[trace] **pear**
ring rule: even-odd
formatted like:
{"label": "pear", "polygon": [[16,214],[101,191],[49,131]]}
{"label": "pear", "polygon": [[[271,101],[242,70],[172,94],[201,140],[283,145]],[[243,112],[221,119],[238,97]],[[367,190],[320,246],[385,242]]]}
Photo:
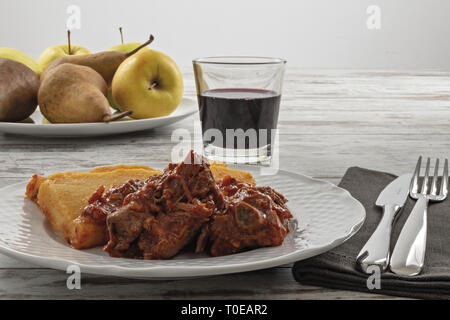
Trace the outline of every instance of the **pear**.
{"label": "pear", "polygon": [[108,87],[104,79],[100,74],[90,67],[67,63],[64,63],[52,68],[43,79],[38,94],[38,100],[41,112],[46,119],[52,123],[75,123],[98,122],[106,122],[117,120],[130,114],[129,112],[112,115],[109,103],[106,97]]}
{"label": "pear", "polygon": [[34,71],[25,65],[16,61],[0,57],[0,121],[6,121],[10,122],[23,120],[29,117],[37,108],[37,95],[39,87],[39,81],[38,77]]}
{"label": "pear", "polygon": [[0,48],[0,57],[9,59],[22,63],[27,66],[31,69],[39,76],[42,72],[42,68],[38,63],[25,53],[13,48]]}
{"label": "pear", "polygon": [[67,56],[59,58],[50,63],[41,75],[42,80],[46,77],[47,73],[57,66],[65,63],[69,63],[79,65],[90,67],[99,73],[103,77],[107,84],[109,86],[118,67],[124,60],[148,45],[154,40],[154,37],[151,35],[148,41],[137,48],[129,52],[111,51],[106,51],[92,54],[73,56]]}
{"label": "pear", "polygon": [[29,117],[25,119],[18,122],[25,124],[33,124],[36,122],[31,118]]}

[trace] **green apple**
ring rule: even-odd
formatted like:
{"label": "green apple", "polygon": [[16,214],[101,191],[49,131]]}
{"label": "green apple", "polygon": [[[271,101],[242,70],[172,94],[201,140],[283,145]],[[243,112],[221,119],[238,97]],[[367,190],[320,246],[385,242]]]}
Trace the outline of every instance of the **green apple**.
{"label": "green apple", "polygon": [[175,62],[168,56],[160,52],[148,49],[144,49],[136,53],[128,58],[120,65],[115,74],[112,83],[112,94],[121,111],[132,111],[131,117],[137,119],[158,117],[168,115],[174,111],[180,103],[183,95],[184,87],[182,75],[180,70]]}
{"label": "green apple", "polygon": [[39,76],[41,75],[42,69],[40,65],[34,60],[26,54],[16,49],[10,48],[0,48],[0,58],[4,58],[16,61],[25,65],[31,69]]}

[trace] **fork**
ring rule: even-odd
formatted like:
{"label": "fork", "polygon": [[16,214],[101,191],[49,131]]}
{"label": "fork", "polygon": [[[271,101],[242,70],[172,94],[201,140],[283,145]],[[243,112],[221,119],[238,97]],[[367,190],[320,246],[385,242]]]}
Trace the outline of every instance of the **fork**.
{"label": "fork", "polygon": [[439,194],[437,191],[439,163],[439,159],[436,160],[433,177],[430,190],[428,187],[429,183],[430,158],[427,159],[426,167],[423,181],[420,193],[419,190],[419,177],[422,160],[420,155],[410,185],[410,197],[417,200],[415,205],[402,229],[393,251],[390,263],[390,270],[398,275],[409,276],[419,275],[423,268],[426,248],[427,228],[427,208],[429,202],[439,202],[446,199],[448,192],[448,160],[445,161]]}

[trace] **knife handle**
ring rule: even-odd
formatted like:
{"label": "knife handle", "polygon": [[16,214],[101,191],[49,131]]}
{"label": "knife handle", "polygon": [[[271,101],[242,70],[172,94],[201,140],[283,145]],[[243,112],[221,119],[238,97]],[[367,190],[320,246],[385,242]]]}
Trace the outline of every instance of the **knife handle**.
{"label": "knife handle", "polygon": [[371,236],[360,252],[357,257],[357,264],[362,271],[366,273],[371,273],[368,269],[369,266],[376,265],[380,267],[380,271],[382,272],[386,271],[389,263],[390,253],[390,243],[392,226],[394,222],[396,214],[401,207],[397,205],[385,205],[383,208],[383,215],[381,220],[376,229]]}
{"label": "knife handle", "polygon": [[397,274],[405,276],[413,276],[419,274],[422,270],[424,264],[426,244],[427,234],[427,212],[428,200],[426,196],[422,196],[417,201],[402,229],[393,251],[390,266],[391,271]]}

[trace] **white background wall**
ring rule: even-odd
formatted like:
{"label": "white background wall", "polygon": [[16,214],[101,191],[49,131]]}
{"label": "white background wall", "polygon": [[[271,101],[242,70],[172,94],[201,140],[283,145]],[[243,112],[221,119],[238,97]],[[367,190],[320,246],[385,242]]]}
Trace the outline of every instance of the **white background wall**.
{"label": "white background wall", "polygon": [[[81,29],[73,31],[72,43],[83,45],[94,51],[106,49],[120,41],[118,26],[125,28],[125,40],[133,42],[146,40],[150,32],[157,37],[153,47],[170,55],[182,66],[187,67],[193,57],[215,55],[252,55],[275,56],[286,58],[291,66],[318,68],[362,68],[409,69],[450,68],[450,1],[445,0],[221,0],[114,0],[0,0],[0,47],[14,47],[24,51],[36,59],[47,46],[64,42],[66,34],[67,7],[73,3],[81,8]],[[381,10],[381,30],[369,30],[366,26],[367,15],[366,10],[369,5],[378,5]]]}

